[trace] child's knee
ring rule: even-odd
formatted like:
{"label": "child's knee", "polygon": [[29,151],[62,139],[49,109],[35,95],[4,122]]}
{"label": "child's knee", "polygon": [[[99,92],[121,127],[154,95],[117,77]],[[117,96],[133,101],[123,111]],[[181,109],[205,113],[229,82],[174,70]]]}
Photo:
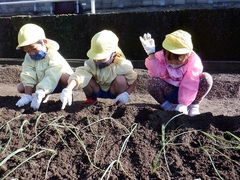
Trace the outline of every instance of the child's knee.
{"label": "child's knee", "polygon": [[200,83],[206,84],[204,85],[208,87],[211,88],[213,84],[213,80],[212,76],[208,73],[207,72],[203,72],[201,75],[201,78],[200,78],[202,82]]}
{"label": "child's knee", "polygon": [[19,93],[25,93],[25,89],[22,83],[20,83],[17,85],[17,89]]}
{"label": "child's knee", "polygon": [[159,78],[153,77],[155,78],[149,78],[147,85],[147,88],[149,92],[155,91],[159,89],[162,89],[167,86],[167,83],[163,80]]}
{"label": "child's knee", "polygon": [[120,75],[121,76],[117,76],[111,84],[110,90],[113,95],[117,95],[127,90],[128,86],[127,81],[125,77]]}
{"label": "child's knee", "polygon": [[119,87],[123,86],[126,86],[127,88],[127,81],[125,77],[120,75],[121,76],[117,76],[112,83],[112,85],[119,86],[117,87],[121,86]]}
{"label": "child's knee", "polygon": [[60,79],[60,83],[63,87],[67,87],[68,83],[68,78],[69,80],[70,75],[66,73],[63,73]]}

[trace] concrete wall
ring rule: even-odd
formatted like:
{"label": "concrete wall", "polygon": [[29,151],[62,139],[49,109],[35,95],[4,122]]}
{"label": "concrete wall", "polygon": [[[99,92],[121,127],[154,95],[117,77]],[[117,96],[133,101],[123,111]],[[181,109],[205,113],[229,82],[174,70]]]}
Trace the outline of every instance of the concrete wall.
{"label": "concrete wall", "polygon": [[[96,13],[99,10],[105,9],[124,8],[136,7],[157,6],[162,6],[162,7],[171,5],[190,4],[201,4],[205,3],[206,4],[221,3],[240,2],[240,0],[95,0]],[[43,15],[50,14],[55,11],[58,12],[67,12],[72,13],[72,11],[76,11],[76,9],[75,2],[57,2],[57,3],[43,3],[29,4],[7,5],[0,5],[0,15],[2,16],[26,14],[31,15]],[[91,8],[91,0],[79,0],[80,4],[84,3],[85,5],[81,7],[79,9],[83,8],[85,12],[89,12]],[[2,2],[22,1],[20,0],[2,0],[1,2]],[[74,7],[73,8],[72,3],[74,3]],[[58,7],[56,9],[56,4],[57,4]]]}
{"label": "concrete wall", "polygon": [[[32,4],[23,4],[5,5],[0,5],[0,16],[14,15],[18,15],[27,14],[32,15],[37,13],[42,14],[50,14],[51,9],[52,7],[52,3],[38,3],[34,4],[30,3]],[[11,2],[20,1],[22,0],[3,0],[0,2]]]}

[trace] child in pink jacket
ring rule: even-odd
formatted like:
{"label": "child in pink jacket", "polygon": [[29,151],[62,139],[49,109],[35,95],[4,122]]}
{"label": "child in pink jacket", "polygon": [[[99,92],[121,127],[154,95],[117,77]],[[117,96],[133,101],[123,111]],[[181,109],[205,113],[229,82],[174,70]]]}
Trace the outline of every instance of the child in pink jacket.
{"label": "child in pink jacket", "polygon": [[208,93],[212,87],[213,81],[211,75],[207,73],[203,73],[203,66],[200,58],[193,50],[193,46],[191,36],[188,32],[182,30],[178,30],[166,35],[165,39],[162,44],[163,50],[155,52],[155,42],[149,33],[145,33],[142,38],[140,35],[140,40],[148,56],[145,61],[145,64],[148,70],[150,78],[148,82],[148,90],[152,97],[159,103],[164,110],[174,110],[182,112],[190,116],[194,116],[200,114],[199,109],[199,104]]}

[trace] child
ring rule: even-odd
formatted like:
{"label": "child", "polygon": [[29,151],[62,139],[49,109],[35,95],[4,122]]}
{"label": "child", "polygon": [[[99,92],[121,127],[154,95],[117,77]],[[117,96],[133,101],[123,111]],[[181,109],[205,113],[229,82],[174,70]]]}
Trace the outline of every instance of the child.
{"label": "child", "polygon": [[108,30],[104,30],[97,33],[92,37],[91,42],[91,47],[87,54],[89,60],[85,61],[84,66],[76,68],[75,73],[71,75],[69,79],[67,88],[63,89],[60,99],[62,102],[62,109],[65,109],[66,104],[71,105],[72,103],[72,89],[81,87],[86,96],[86,100],[85,103],[91,104],[95,104],[97,101],[97,97],[102,98],[106,98],[115,99],[114,103],[120,106],[124,105],[129,99],[132,92],[136,86],[137,73],[133,69],[132,63],[128,60],[126,60],[124,55],[121,50],[118,46],[118,38],[112,31]]}
{"label": "child", "polygon": [[150,77],[148,84],[148,90],[151,95],[161,106],[165,110],[176,110],[184,113],[190,116],[194,116],[200,114],[199,109],[199,105],[203,98],[207,95],[210,90],[212,86],[213,82],[211,75],[207,73],[203,73],[203,68],[200,57],[193,51],[193,46],[191,36],[188,32],[182,30],[178,30],[166,35],[165,39],[162,44],[163,50],[159,51],[155,53],[155,41],[151,37],[150,33],[144,34],[143,38],[140,35],[140,40],[148,56],[145,61],[145,64],[148,70]]}
{"label": "child", "polygon": [[43,99],[47,95],[53,93],[60,93],[67,85],[67,81],[69,77],[73,72],[73,71],[65,59],[60,55],[58,51],[59,47],[58,43],[52,40],[46,38],[44,30],[40,27],[34,24],[26,24],[19,29],[18,38],[18,45],[16,48],[17,50],[21,49],[26,52],[25,58],[22,66],[21,79],[21,83],[19,83],[17,88],[20,93],[24,93],[24,95],[16,104],[16,106],[21,107],[30,103],[31,101],[31,106],[34,110],[38,110]]}

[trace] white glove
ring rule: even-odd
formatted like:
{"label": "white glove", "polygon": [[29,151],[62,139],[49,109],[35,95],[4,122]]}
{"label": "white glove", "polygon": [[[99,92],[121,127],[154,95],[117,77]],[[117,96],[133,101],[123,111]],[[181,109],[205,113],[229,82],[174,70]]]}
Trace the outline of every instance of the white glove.
{"label": "white glove", "polygon": [[36,90],[33,96],[33,99],[30,107],[34,109],[34,110],[38,110],[41,104],[42,100],[45,96],[46,95],[44,90],[43,89],[40,89]]}
{"label": "white glove", "polygon": [[127,92],[124,92],[120,94],[115,98],[114,103],[115,104],[118,106],[122,106],[124,104],[129,100],[130,96]]}
{"label": "white glove", "polygon": [[61,96],[60,94],[60,99],[62,103],[62,105],[61,109],[65,109],[66,105],[68,104],[70,107],[72,103],[72,90],[68,88],[64,88],[62,91]]}
{"label": "white glove", "polygon": [[32,101],[33,97],[31,95],[25,94],[24,93],[24,97],[23,95],[19,101],[18,99],[18,103],[17,101],[16,106],[21,107],[25,105],[26,105]]}
{"label": "white glove", "polygon": [[144,49],[148,55],[155,53],[155,42],[153,38],[151,38],[151,34],[147,33],[145,33],[142,38],[141,35],[139,38],[141,42]]}
{"label": "white glove", "polygon": [[188,115],[188,113],[187,106],[182,104],[178,104],[175,110],[183,113],[187,115]]}

